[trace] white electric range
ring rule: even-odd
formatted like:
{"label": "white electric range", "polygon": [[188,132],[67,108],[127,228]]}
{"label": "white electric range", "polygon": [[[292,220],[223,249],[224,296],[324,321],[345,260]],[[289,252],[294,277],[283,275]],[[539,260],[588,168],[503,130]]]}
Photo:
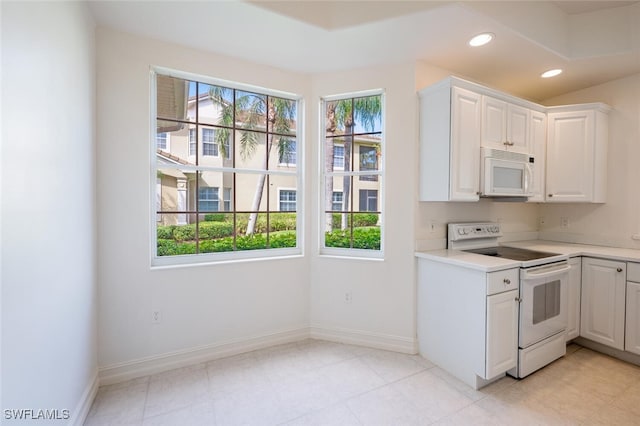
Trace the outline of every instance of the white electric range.
{"label": "white electric range", "polygon": [[448,225],[448,248],[481,255],[508,259],[520,262],[519,282],[518,358],[517,366],[507,373],[519,378],[524,377],[562,356],[566,353],[567,303],[567,291],[569,266],[567,255],[530,250],[499,245],[498,238],[502,235],[500,223],[484,222],[480,223],[453,223]]}

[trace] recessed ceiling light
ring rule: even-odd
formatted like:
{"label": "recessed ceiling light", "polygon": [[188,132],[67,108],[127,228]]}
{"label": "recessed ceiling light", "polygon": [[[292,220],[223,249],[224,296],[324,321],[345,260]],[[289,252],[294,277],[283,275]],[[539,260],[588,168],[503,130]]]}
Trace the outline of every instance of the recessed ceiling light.
{"label": "recessed ceiling light", "polygon": [[544,78],[548,78],[556,76],[562,73],[564,71],[561,69],[551,69],[541,74],[541,77]]}
{"label": "recessed ceiling light", "polygon": [[468,44],[473,47],[483,46],[491,41],[492,41],[495,36],[493,33],[482,33],[475,36],[470,40]]}

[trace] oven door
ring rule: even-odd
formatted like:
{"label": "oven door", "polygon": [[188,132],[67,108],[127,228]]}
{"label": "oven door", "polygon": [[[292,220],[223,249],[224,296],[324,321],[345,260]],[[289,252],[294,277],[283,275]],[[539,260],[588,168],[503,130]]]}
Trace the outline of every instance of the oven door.
{"label": "oven door", "polygon": [[563,331],[567,329],[567,294],[568,273],[570,266],[564,261],[541,266],[521,269],[520,295],[519,342],[519,348],[525,348],[546,338]]}

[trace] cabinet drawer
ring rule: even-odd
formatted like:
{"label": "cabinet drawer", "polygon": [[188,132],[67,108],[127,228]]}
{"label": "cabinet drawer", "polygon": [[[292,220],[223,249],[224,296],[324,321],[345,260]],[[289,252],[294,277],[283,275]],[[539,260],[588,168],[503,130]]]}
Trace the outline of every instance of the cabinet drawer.
{"label": "cabinet drawer", "polygon": [[640,282],[640,263],[627,262],[627,281]]}
{"label": "cabinet drawer", "polygon": [[517,268],[500,271],[487,273],[487,295],[497,294],[506,291],[517,289],[519,288],[519,269]]}

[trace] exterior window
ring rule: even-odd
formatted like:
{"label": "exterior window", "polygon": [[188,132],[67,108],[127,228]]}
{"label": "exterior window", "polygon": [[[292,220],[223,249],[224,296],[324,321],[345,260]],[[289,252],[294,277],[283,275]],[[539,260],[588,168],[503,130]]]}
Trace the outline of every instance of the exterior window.
{"label": "exterior window", "polygon": [[320,128],[325,129],[322,155],[324,190],[324,199],[322,213],[324,221],[321,252],[327,254],[381,257],[383,253],[383,214],[381,198],[384,182],[383,164],[384,142],[383,124],[384,120],[384,96],[379,90],[370,92],[324,98],[322,102],[322,112],[323,122]]}
{"label": "exterior window", "polygon": [[231,209],[231,188],[224,188],[223,191],[223,205],[224,211],[230,211]]}
{"label": "exterior window", "polygon": [[279,201],[279,205],[280,211],[296,211],[296,190],[280,190]]}
{"label": "exterior window", "polygon": [[297,161],[296,150],[296,146],[295,141],[290,142],[292,143],[286,145],[281,148],[283,148],[279,154],[279,163],[282,165],[291,166],[295,166]]}
{"label": "exterior window", "polygon": [[211,187],[206,187],[204,188],[199,188],[198,206],[200,211],[219,211],[219,189]]}
{"label": "exterior window", "polygon": [[[303,215],[296,201],[301,198],[302,171],[296,161],[301,142],[297,135],[300,98],[294,95],[246,86],[164,69],[157,69],[152,75],[153,119],[156,125],[150,146],[154,160],[151,165],[152,227],[152,265],[166,265],[283,256],[301,253],[299,223]],[[281,167],[283,160],[287,167]]]}
{"label": "exterior window", "polygon": [[189,156],[195,156],[196,154],[197,145],[196,136],[196,130],[195,128],[191,128],[190,130],[189,128]]}
{"label": "exterior window", "polygon": [[333,193],[332,200],[332,210],[335,211],[339,211],[342,209],[343,203],[343,193],[338,191],[334,191]]}
{"label": "exterior window", "polygon": [[338,145],[334,145],[333,150],[334,148],[333,155],[333,165],[334,169],[344,169],[344,146]]}
{"label": "exterior window", "polygon": [[203,155],[208,156],[218,156],[219,154],[218,150],[218,146],[215,140],[215,134],[214,129],[204,128],[202,131]]}
{"label": "exterior window", "polygon": [[377,211],[377,206],[378,190],[373,190],[361,189],[359,192],[359,210],[362,211],[374,212]]}
{"label": "exterior window", "polygon": [[[366,146],[359,146],[360,154],[360,171],[378,170],[377,161],[377,151],[376,147]],[[360,175],[359,178],[362,181],[376,181],[378,176],[374,175]]]}
{"label": "exterior window", "polygon": [[158,133],[156,136],[156,143],[157,149],[163,150],[164,151],[168,151],[169,149],[169,137],[167,132],[161,132],[163,133]]}

